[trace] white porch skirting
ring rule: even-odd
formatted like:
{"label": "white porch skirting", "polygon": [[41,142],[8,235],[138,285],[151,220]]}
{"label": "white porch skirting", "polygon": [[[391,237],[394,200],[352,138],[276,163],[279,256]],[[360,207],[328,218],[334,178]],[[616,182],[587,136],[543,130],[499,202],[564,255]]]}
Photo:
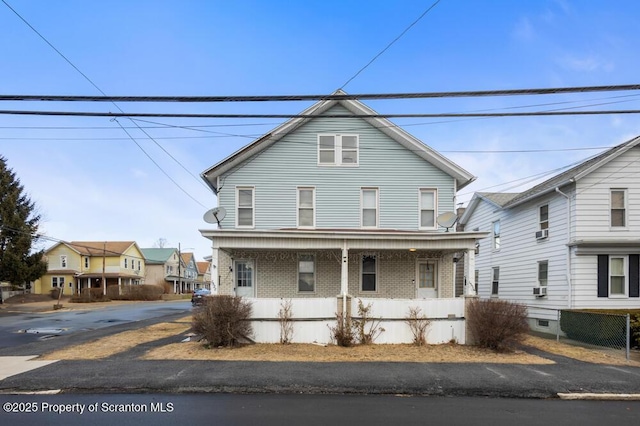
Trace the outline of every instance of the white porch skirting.
{"label": "white porch skirting", "polygon": [[[386,330],[373,343],[392,344],[411,343],[413,338],[409,327],[405,321],[410,307],[418,307],[425,316],[432,321],[427,331],[427,342],[431,344],[445,343],[454,340],[460,344],[465,344],[464,298],[434,299],[406,299],[354,298],[351,301],[351,312],[353,317],[358,317],[358,303],[360,299],[364,305],[371,305],[371,318],[381,319],[380,326]],[[290,300],[292,305],[293,335],[292,343],[319,343],[326,344],[332,342],[330,327],[336,326],[336,314],[340,297],[330,298],[294,298],[290,299],[270,298],[247,298],[253,305],[252,323],[255,341],[261,343],[278,343],[280,339],[280,324],[278,320],[278,313],[285,301]]]}

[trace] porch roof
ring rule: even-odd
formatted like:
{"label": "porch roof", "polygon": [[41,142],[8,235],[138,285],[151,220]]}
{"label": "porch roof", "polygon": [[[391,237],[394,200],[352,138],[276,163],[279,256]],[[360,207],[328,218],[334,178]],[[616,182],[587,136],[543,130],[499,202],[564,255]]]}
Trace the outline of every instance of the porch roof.
{"label": "porch roof", "polygon": [[297,229],[264,230],[200,230],[201,234],[212,241],[213,249],[227,248],[286,249],[298,249],[302,250],[317,249],[367,249],[390,250],[468,250],[475,249],[476,241],[487,236],[489,232],[428,232],[393,230],[375,230],[331,229],[301,230]]}

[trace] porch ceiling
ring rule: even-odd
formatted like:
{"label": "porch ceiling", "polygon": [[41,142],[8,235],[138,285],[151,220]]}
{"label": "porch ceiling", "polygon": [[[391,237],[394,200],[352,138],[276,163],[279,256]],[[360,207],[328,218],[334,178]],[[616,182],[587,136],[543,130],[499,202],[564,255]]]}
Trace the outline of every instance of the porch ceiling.
{"label": "porch ceiling", "polygon": [[327,231],[317,230],[313,231],[289,230],[261,231],[229,230],[200,230],[203,236],[212,240],[213,249],[280,249],[284,250],[339,249],[388,250],[429,250],[452,251],[471,250],[475,249],[476,240],[487,236],[488,232],[431,232],[433,233],[402,231],[343,231],[335,230]]}

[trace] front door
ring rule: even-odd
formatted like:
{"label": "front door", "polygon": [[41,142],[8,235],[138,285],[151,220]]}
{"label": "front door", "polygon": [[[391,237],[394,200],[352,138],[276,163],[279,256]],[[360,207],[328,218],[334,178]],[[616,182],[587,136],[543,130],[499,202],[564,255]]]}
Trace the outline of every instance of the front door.
{"label": "front door", "polygon": [[236,261],[234,269],[235,271],[235,277],[236,295],[244,297],[255,297],[255,271],[254,262],[251,260],[243,260],[241,261]]}
{"label": "front door", "polygon": [[438,298],[437,267],[437,261],[418,260],[416,269],[417,277],[417,298]]}

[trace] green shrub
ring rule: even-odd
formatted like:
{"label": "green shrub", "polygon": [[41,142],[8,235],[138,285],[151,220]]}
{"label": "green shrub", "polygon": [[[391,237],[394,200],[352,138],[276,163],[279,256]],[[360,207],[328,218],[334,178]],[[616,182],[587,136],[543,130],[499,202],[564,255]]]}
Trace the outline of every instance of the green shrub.
{"label": "green shrub", "polygon": [[194,310],[193,317],[193,329],[195,333],[200,334],[206,339],[210,347],[235,347],[243,340],[251,340],[253,333],[251,322],[252,306],[250,302],[243,300],[241,296],[218,295],[206,297],[205,302]]}
{"label": "green shrub", "polygon": [[483,300],[477,299],[471,301],[468,306],[466,320],[473,340],[476,345],[498,351],[512,350],[516,344],[520,342],[529,329],[527,318],[527,310],[526,306],[503,300]]}

